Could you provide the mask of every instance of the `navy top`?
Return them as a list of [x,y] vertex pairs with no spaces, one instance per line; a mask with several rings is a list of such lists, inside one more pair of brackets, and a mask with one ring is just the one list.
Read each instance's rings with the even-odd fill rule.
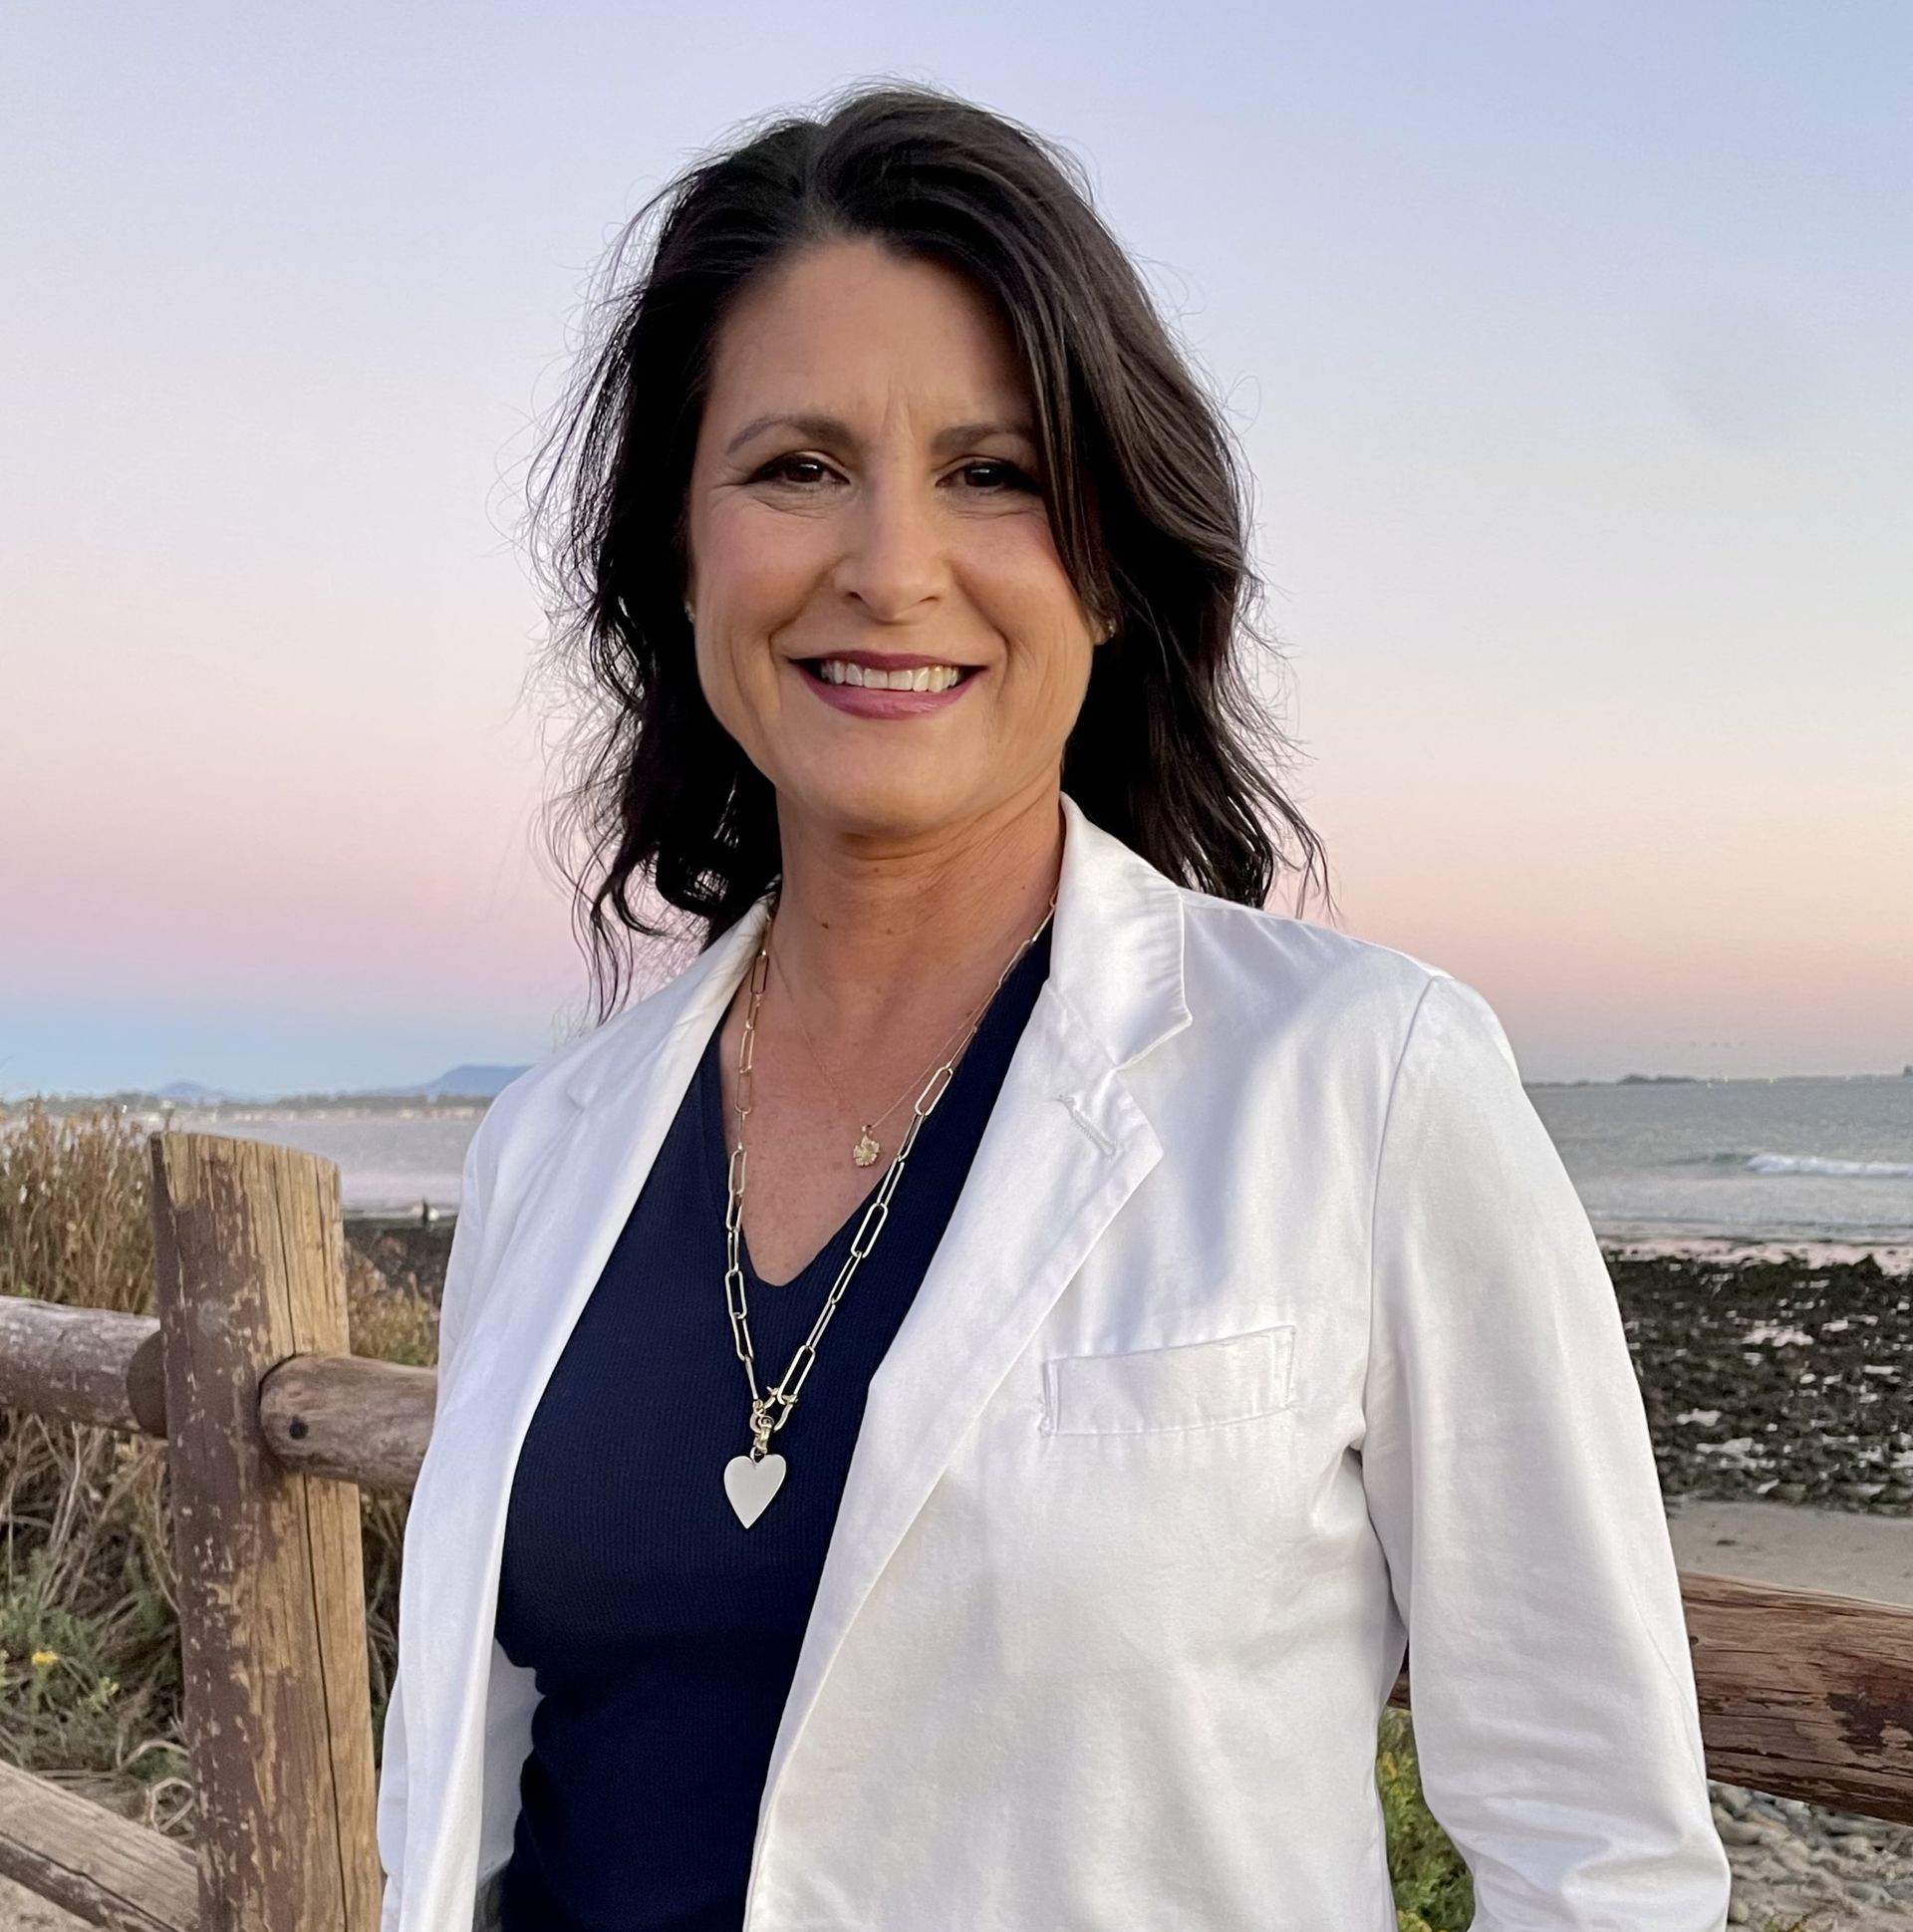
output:
[[[721,1484],[726,1462],[750,1448],[748,1384],[732,1338],[723,1288],[728,1145],[715,1030],[617,1243],[544,1389],[515,1466],[502,1562],[495,1634],[513,1664],[534,1667],[538,1692],[511,1855],[499,1899],[503,1932],[739,1932],[765,1775],[862,1419],[868,1384],[903,1321],[951,1217],[1009,1062],[1049,966],[1048,923],[1000,986],[912,1149],[881,1234],[845,1288],[796,1403],[768,1446],[788,1459],[784,1485],[748,1529],[733,1513]],[[878,1131],[884,1142],[869,1192],[809,1265],[788,1284],[764,1286],[739,1241],[759,1390],[779,1380],[816,1319],[909,1119],[907,1100]]]

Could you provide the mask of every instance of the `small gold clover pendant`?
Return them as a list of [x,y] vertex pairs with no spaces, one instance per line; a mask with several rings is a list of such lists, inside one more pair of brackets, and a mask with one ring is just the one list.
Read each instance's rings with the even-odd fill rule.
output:
[[880,1145],[873,1136],[867,1124],[853,1151],[853,1161],[860,1167],[867,1167],[875,1163],[881,1151]]

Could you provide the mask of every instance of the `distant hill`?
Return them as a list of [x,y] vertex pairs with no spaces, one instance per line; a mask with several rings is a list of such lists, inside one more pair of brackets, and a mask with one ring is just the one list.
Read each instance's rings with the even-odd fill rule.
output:
[[[151,1105],[207,1111],[285,1107],[298,1110],[357,1102],[421,1100],[426,1101],[489,1100],[527,1068],[519,1065],[462,1063],[424,1082],[346,1090],[239,1094],[190,1079],[175,1080],[156,1090],[122,1090],[106,1095],[68,1094],[37,1096],[55,1114],[67,1114],[105,1103],[147,1110]],[[26,1105],[24,1096],[17,1100],[0,1099],[0,1117]]]
[[224,1101],[246,1102],[255,1098],[222,1091],[192,1080],[178,1080],[156,1090],[154,1097],[159,1100],[194,1106],[215,1104]]
[[493,1097],[527,1068],[520,1065],[468,1064],[457,1066],[422,1084],[394,1086],[357,1090],[357,1094],[379,1096],[416,1096],[430,1098],[483,1096]]

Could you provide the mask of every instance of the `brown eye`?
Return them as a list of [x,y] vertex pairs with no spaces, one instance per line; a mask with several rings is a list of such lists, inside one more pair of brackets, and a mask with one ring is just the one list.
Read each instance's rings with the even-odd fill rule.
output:
[[997,488],[985,487],[983,493],[998,493],[1004,488],[1033,491],[1037,486],[1026,473],[1011,463],[998,459],[979,459],[962,466],[961,474],[971,474],[978,471],[985,472],[984,481],[987,486],[993,473]]
[[809,476],[792,476],[789,472],[800,469],[821,472],[827,468],[819,459],[795,455],[785,455],[772,460],[761,467],[752,480],[785,480],[794,482],[801,488],[822,478]]

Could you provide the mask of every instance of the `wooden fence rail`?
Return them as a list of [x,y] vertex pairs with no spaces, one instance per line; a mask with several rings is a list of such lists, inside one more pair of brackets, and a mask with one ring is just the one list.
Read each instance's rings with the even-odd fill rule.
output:
[[[194,1852],[34,1777],[0,1767],[0,1872],[93,1924],[132,1932],[377,1932],[381,1891],[358,1490],[410,1495],[433,1424],[435,1373],[350,1356],[338,1169],[328,1161],[263,1143],[172,1131],[150,1136],[158,1318],[0,1296],[0,1407],[166,1440],[180,1608],[185,1732],[202,1820]],[[1884,1819],[1913,1819],[1913,1608],[1684,1571],[1681,1580],[1710,1777]],[[1409,1708],[1410,1672],[1403,1670],[1389,1702]]]

